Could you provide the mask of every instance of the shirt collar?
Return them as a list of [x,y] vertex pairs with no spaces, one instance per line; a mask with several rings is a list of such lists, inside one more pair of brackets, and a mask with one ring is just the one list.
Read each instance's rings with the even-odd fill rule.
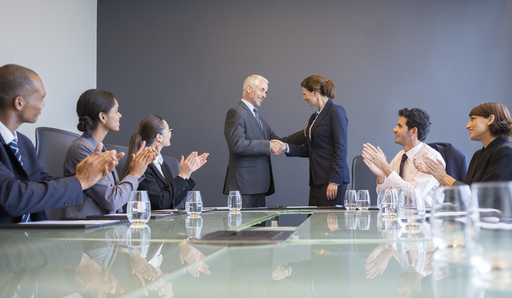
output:
[[0,120],[0,133],[6,143],[7,144],[8,144],[13,140],[18,140],[17,136],[17,132],[15,130],[14,135]]
[[422,149],[425,144],[422,142],[419,143],[419,144],[412,148],[407,152],[403,152],[407,155],[408,159],[414,158],[415,155]]
[[158,155],[153,162],[154,164],[159,166],[163,164],[163,156],[159,153]]
[[254,109],[255,107],[249,102],[244,99],[240,100],[248,107],[250,111],[254,114]]

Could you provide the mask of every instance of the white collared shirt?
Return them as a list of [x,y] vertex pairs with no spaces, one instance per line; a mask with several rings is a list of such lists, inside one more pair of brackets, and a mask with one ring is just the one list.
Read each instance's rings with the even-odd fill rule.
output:
[[[383,184],[377,184],[377,192],[381,189],[386,189],[390,188],[399,190],[402,188],[412,187],[420,189],[425,202],[425,207],[431,207],[435,196],[435,191],[439,185],[439,182],[432,176],[418,171],[414,165],[414,158],[420,160],[423,156],[427,156],[435,160],[438,159],[442,161],[444,167],[446,168],[445,162],[440,153],[426,144],[422,142],[405,153],[403,149],[396,155],[390,163],[391,168],[394,170],[386,179]],[[403,178],[399,176],[398,172],[400,167],[401,158],[404,153],[406,154],[408,158],[404,163],[403,174]]]
[[158,155],[153,162],[153,163],[155,166],[159,171],[164,178],[166,176],[163,173],[162,168],[163,160],[163,156],[159,153]]
[[254,110],[255,107],[249,102],[244,99],[240,100],[247,106],[253,115],[255,118],[256,116]]
[[16,143],[18,139],[17,137],[17,133],[15,130],[14,135],[0,120],[0,133],[7,145],[8,144],[13,140],[16,140]]

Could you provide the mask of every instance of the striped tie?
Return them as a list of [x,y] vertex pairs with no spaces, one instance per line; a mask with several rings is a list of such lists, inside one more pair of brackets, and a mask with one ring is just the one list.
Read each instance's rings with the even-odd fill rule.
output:
[[16,157],[22,166],[23,168],[23,164],[19,148],[17,143],[15,139],[13,139],[9,144],[10,147],[13,151]]

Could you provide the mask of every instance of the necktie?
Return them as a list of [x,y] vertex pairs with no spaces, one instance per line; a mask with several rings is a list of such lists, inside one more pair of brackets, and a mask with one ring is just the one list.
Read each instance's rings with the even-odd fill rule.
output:
[[16,157],[22,166],[23,168],[23,163],[21,157],[20,151],[17,143],[15,139],[13,139],[9,144],[10,147],[14,153]]
[[408,158],[406,154],[404,153],[402,156],[400,166],[399,172],[399,176],[403,178],[403,171],[405,162],[407,159]]
[[259,125],[261,126],[261,123],[259,115],[258,109],[255,107],[253,111],[254,111],[255,115],[255,117]]
[[[22,166],[23,168],[23,163],[22,161],[20,152],[19,147],[15,139],[13,139],[9,144],[9,145],[11,149],[14,153],[16,157]],[[22,214],[21,222],[29,222],[31,221],[30,216],[30,214],[24,214],[23,216]]]

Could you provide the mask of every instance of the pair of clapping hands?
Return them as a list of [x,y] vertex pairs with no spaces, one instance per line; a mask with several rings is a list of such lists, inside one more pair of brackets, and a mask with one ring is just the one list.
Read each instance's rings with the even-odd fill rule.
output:
[[270,142],[271,147],[270,149],[272,153],[276,156],[287,150],[287,144],[279,140],[271,140],[271,144]]

